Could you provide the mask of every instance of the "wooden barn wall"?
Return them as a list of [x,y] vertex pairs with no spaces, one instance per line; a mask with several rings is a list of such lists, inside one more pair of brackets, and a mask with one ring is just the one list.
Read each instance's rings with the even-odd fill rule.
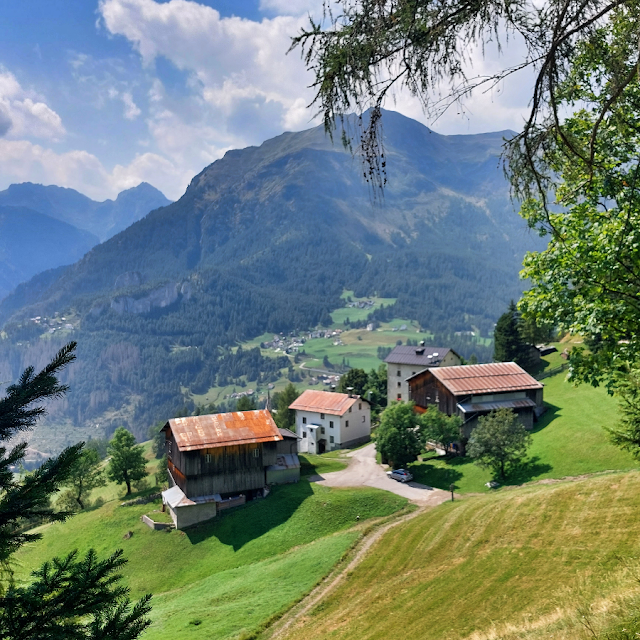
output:
[[[178,448],[173,435],[170,430],[166,434],[166,447],[172,473],[176,482],[188,497],[194,497],[219,493],[235,493],[264,487],[266,483],[265,467],[276,464],[278,452],[277,442],[245,444],[181,452]],[[209,455],[211,460],[206,462]]]
[[410,383],[410,400],[414,401],[416,405],[426,408],[431,405],[437,405],[440,410],[449,415],[455,414],[457,410],[456,405],[457,404],[455,396],[439,381],[428,371],[425,374],[417,378]]
[[[297,454],[298,450],[297,447],[298,439],[290,438],[284,438],[283,440],[276,443],[276,448],[277,454],[281,455],[286,454]],[[270,464],[275,464],[274,462]]]

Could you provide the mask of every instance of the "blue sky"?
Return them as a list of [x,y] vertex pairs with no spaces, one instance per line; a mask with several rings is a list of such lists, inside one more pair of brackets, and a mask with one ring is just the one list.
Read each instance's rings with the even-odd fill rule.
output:
[[[316,124],[309,109],[311,77],[296,53],[285,55],[290,39],[307,20],[308,13],[319,15],[321,0],[23,0],[3,3],[3,19],[0,25],[0,190],[14,182],[30,181],[71,187],[99,200],[115,196],[118,192],[146,180],[175,200],[183,193],[191,178],[230,149],[257,144],[286,130],[300,130]],[[433,127],[441,133],[465,133],[518,128],[526,105],[517,86],[499,94],[483,94],[470,100],[465,118],[451,111]],[[402,93],[388,106],[427,123],[416,100]],[[480,73],[493,63],[478,60],[476,68]]]

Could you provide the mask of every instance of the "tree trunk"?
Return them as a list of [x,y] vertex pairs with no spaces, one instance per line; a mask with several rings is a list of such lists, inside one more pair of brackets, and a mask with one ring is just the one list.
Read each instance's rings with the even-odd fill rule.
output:
[[127,488],[127,494],[125,495],[130,495],[131,493],[131,483],[129,479],[127,479],[125,480]]

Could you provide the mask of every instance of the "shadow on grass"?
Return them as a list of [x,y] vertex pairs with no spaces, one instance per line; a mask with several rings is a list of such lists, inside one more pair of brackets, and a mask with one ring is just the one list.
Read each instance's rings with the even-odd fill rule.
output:
[[554,468],[549,464],[540,462],[540,458],[536,456],[526,460],[512,470],[508,475],[503,484],[507,485],[522,484],[530,481],[542,475],[551,471]]
[[445,466],[436,466],[429,463],[429,458],[421,463],[415,463],[408,465],[411,472],[414,476],[416,482],[448,491],[451,485],[456,483],[463,477],[463,473],[455,467],[471,462],[463,457],[452,457],[447,459],[439,458],[436,459],[445,462]]
[[546,408],[545,412],[538,421],[534,424],[534,428],[529,433],[536,433],[547,427],[555,418],[560,410],[558,406],[545,402],[544,404]]
[[189,529],[184,532],[191,543],[195,545],[213,536],[217,537],[222,543],[231,546],[237,551],[246,544],[258,538],[287,521],[305,500],[314,494],[308,481],[302,480],[295,484],[283,485],[274,487],[268,497],[251,501],[243,506],[220,512],[213,521]]

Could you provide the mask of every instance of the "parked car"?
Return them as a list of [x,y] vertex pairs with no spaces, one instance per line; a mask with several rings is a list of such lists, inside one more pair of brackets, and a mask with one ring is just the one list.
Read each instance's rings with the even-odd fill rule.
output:
[[398,469],[392,471],[386,472],[389,478],[405,483],[410,481],[413,479],[413,475],[409,472],[403,469]]

